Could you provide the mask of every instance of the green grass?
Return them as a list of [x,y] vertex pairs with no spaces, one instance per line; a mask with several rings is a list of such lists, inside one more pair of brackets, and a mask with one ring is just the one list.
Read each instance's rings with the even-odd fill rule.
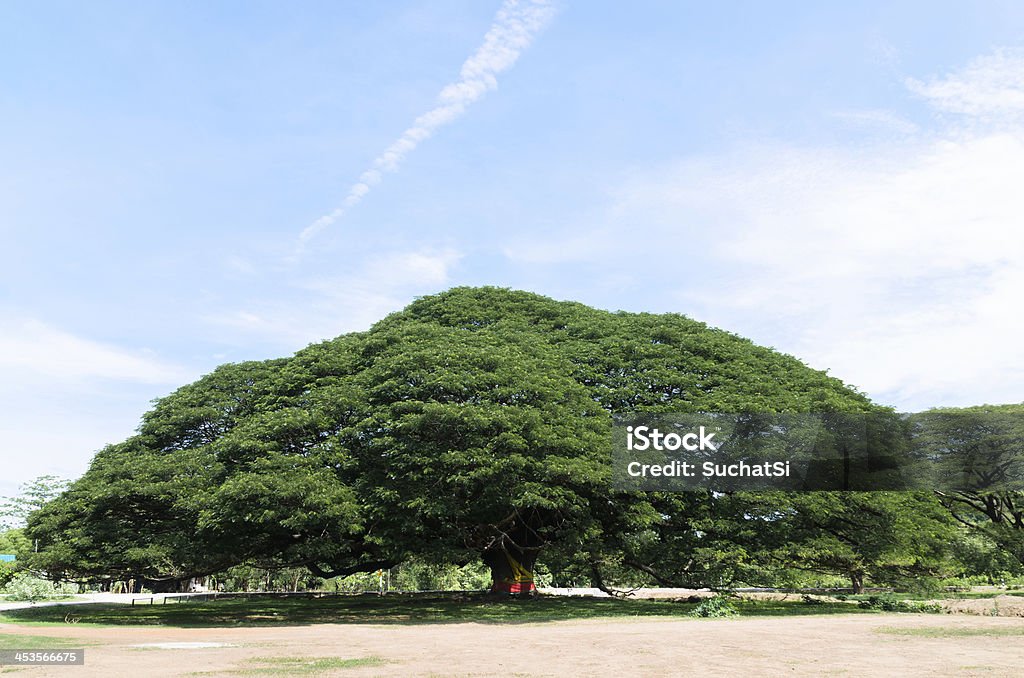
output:
[[547,597],[534,600],[492,599],[482,595],[423,595],[367,596],[335,596],[312,599],[264,596],[252,597],[234,597],[211,601],[133,607],[111,604],[87,604],[72,606],[51,606],[8,611],[0,614],[0,619],[9,622],[62,622],[69,612],[82,623],[108,625],[156,625],[196,627],[334,623],[446,623],[471,621],[485,623],[524,623],[600,617],[641,616],[685,616],[695,605],[648,600],[578,599]]
[[347,659],[332,657],[264,657],[247,660],[247,666],[230,672],[241,675],[278,676],[315,675],[328,671],[378,665],[384,663],[383,659],[375,657],[351,658]]
[[62,594],[54,593],[41,597],[34,601],[27,600],[16,596],[15,594],[0,594],[0,603],[23,603],[46,602],[53,602],[74,600],[80,597],[76,594]]
[[[0,613],[0,621],[25,624],[63,624],[67,615],[84,624],[107,625],[155,625],[179,627],[209,627],[271,625],[302,625],[324,623],[364,623],[385,624],[478,622],[501,624],[616,617],[687,617],[696,604],[659,600],[622,600],[606,598],[541,597],[533,600],[493,599],[481,594],[420,594],[416,595],[362,596],[332,596],[312,599],[264,596],[223,598],[211,601],[133,607],[113,604],[87,604],[28,608]],[[828,603],[808,605],[799,601],[739,600],[735,605],[741,616],[819,615],[841,613],[871,613],[851,603]]]
[[[994,598],[998,596],[1013,596],[1024,597],[1024,591],[1014,590],[997,590],[993,591],[977,591],[921,593],[896,592],[884,594],[900,600],[918,601],[923,600],[954,600],[985,599]],[[848,595],[848,600],[866,600],[869,596],[878,594],[859,594],[855,595]]]
[[796,616],[842,614],[871,614],[877,611],[858,608],[857,604],[825,602],[809,605],[800,600],[744,600],[736,602],[736,608],[740,616]]
[[938,638],[963,637],[1009,637],[1024,636],[1024,625],[1019,626],[973,627],[945,627],[935,626],[913,627],[880,627],[875,630],[880,633],[895,635]]
[[79,640],[67,639],[55,637],[31,635],[7,634],[0,634],[0,650],[13,650],[17,649],[34,650],[53,648],[58,649],[73,647],[80,648],[88,644]]

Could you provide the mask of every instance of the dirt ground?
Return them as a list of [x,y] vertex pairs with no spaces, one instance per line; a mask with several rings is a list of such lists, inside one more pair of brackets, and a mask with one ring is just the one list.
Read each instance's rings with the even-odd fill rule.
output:
[[949,600],[937,601],[946,609],[954,613],[1009,617],[1024,617],[1024,597],[1016,596],[1001,595],[993,598],[985,599],[959,600]]
[[[953,635],[944,637],[892,634],[885,629],[935,626],[950,630],[1019,630],[1024,621],[1018,618],[941,615],[881,614],[730,619],[718,620],[653,618],[595,620],[533,624],[326,625],[219,629],[177,629],[153,627],[53,627],[0,625],[0,633],[53,636],[79,640],[86,645],[86,666],[6,668],[15,676],[220,676],[256,675],[397,676],[659,676],[725,673],[746,676],[1020,676],[1024,660],[1024,636]],[[380,662],[316,672],[258,661],[268,657],[300,659],[334,657],[349,659],[374,658]],[[224,643],[222,647],[188,648],[137,647],[149,643]]]

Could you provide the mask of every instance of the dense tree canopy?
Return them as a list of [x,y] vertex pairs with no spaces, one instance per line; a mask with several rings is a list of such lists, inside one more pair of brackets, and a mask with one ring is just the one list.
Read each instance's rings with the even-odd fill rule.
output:
[[996,406],[987,405],[965,408],[939,408],[916,414],[911,418],[916,430],[916,441],[920,452],[936,459],[940,471],[954,480],[955,490],[939,493],[943,502],[959,522],[989,539],[1024,564],[1024,491],[1020,488],[1024,480],[1024,404]]
[[[28,531],[40,544],[32,566],[68,578],[136,578],[161,587],[246,562],[305,567],[323,577],[388,567],[413,556],[459,564],[483,557],[501,591],[529,590],[538,555],[559,568],[577,568],[598,583],[629,570],[651,582],[716,586],[736,579],[781,548],[767,534],[806,535],[821,513],[863,512],[851,497],[832,496],[830,506],[790,501],[764,520],[764,500],[739,494],[614,492],[607,459],[611,414],[622,412],[858,412],[885,411],[848,386],[787,356],[682,316],[607,312],[526,293],[493,288],[458,288],[419,300],[364,331],[313,345],[286,359],[225,365],[157,402],[132,438],[101,450],[86,473],[64,495],[33,515]],[[850,550],[836,572],[871,571],[864,563],[874,557],[898,564],[911,560],[900,549],[868,544]],[[884,510],[864,526],[895,519]],[[821,546],[804,537],[805,554]]]

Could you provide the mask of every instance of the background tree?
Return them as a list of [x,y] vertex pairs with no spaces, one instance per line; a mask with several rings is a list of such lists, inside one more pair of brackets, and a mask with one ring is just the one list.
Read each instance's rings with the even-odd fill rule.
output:
[[15,556],[16,560],[12,562],[0,562],[0,589],[7,585],[23,570],[23,566],[33,549],[32,541],[26,537],[23,529],[28,516],[38,510],[58,496],[67,488],[69,482],[55,475],[44,475],[22,485],[17,496],[3,498],[0,502],[0,554]]
[[[0,531],[0,554],[14,555],[30,553],[31,549],[31,543],[24,535],[21,529],[14,528]],[[18,574],[20,568],[18,561],[11,562],[3,561],[0,565],[0,591]]]
[[44,475],[20,486],[18,496],[0,498],[0,529],[22,527],[30,514],[61,494],[69,486],[69,481],[55,475]]
[[768,560],[785,567],[837,574],[846,577],[855,593],[862,592],[869,577],[875,584],[891,584],[921,576],[949,576],[959,569],[950,546],[960,537],[957,526],[933,495],[926,492],[806,492],[802,493],[770,493],[753,497],[746,512],[761,524],[748,542],[752,546],[759,544]]
[[960,523],[990,540],[1024,564],[1024,476],[1024,404],[997,406],[988,405],[966,408],[938,408],[913,415],[914,439],[918,454],[936,466],[952,489],[938,493],[943,503]]

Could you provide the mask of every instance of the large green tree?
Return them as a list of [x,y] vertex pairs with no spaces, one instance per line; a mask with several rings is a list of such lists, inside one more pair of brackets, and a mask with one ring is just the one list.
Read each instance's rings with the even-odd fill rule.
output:
[[627,568],[654,582],[717,586],[735,579],[754,557],[744,541],[756,527],[742,498],[705,492],[679,494],[615,492],[609,483],[608,442],[613,412],[879,412],[862,394],[792,358],[677,314],[612,313],[528,293],[492,288],[458,288],[419,300],[368,330],[310,346],[288,359],[227,365],[159,401],[131,439],[100,451],[88,472],[59,499],[32,515],[28,532],[41,543],[35,566],[69,577],[134,578],[165,586],[255,560],[263,566],[304,566],[323,577],[388,567],[414,555],[458,564],[480,557],[491,567],[495,590],[530,592],[534,562],[543,556],[565,568],[582,568],[598,583]]

